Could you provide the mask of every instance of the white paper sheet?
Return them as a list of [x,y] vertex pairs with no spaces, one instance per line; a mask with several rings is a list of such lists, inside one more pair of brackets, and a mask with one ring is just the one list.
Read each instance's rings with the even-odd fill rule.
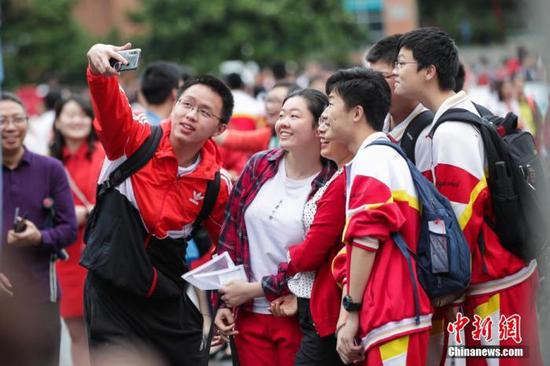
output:
[[213,258],[209,261],[182,276],[183,279],[201,290],[216,290],[222,287],[224,284],[234,280],[247,280],[243,265],[235,266],[228,253],[225,252]]

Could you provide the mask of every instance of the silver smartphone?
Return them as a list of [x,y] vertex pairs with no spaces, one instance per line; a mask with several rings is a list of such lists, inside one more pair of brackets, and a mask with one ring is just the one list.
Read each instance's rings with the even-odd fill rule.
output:
[[116,70],[120,72],[138,69],[139,58],[140,58],[141,49],[132,49],[128,50],[117,52],[129,62],[126,66],[121,62],[115,59],[110,59],[110,63],[112,67]]

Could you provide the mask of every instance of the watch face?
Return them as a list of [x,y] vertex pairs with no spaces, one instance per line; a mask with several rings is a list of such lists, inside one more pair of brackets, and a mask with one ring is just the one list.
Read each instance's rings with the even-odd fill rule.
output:
[[351,301],[351,297],[348,295],[343,298],[343,304],[346,309],[349,305]]
[[351,296],[347,295],[343,298],[343,306],[345,310],[350,311],[359,311],[361,308],[361,303],[356,303],[352,302],[352,300]]

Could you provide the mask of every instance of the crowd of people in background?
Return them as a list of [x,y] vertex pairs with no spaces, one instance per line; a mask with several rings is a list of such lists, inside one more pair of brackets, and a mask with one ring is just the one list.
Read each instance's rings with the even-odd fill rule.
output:
[[[311,61],[305,65],[302,72],[288,71],[284,63],[277,63],[272,67],[264,68],[251,77],[249,70],[243,62],[231,73],[222,76],[233,92],[236,108],[228,131],[216,139],[221,148],[225,168],[236,178],[242,170],[247,160],[253,153],[276,145],[276,134],[269,135],[267,127],[274,126],[281,100],[281,86],[290,89],[310,87],[324,92],[325,82],[335,70],[334,66]],[[550,143],[550,133],[544,123],[548,103],[547,94],[543,86],[546,81],[546,71],[539,55],[523,46],[518,46],[516,54],[499,60],[490,60],[484,55],[477,60],[463,63],[457,83],[472,96],[473,100],[500,116],[512,111],[520,117],[521,126],[535,136],[540,147],[546,155],[546,145]],[[144,113],[149,123],[156,124],[168,116],[179,86],[194,73],[184,65],[166,61],[153,61],[146,66],[136,79],[134,75],[121,75],[121,82],[135,111]],[[30,116],[30,129],[25,141],[31,150],[41,154],[47,154],[51,138],[54,104],[61,98],[75,93],[85,100],[89,99],[87,89],[63,87],[53,80],[34,89],[37,96],[31,96],[27,86],[21,96],[26,105],[33,105],[28,109],[37,112]],[[235,131],[256,131],[252,134],[232,133]],[[274,138],[266,146],[267,135]],[[365,56],[364,65],[369,62]]]
[[[368,49],[360,66],[341,70],[316,63],[307,64],[301,74],[287,72],[283,63],[263,70],[251,79],[236,71],[220,77],[197,76],[185,66],[161,60],[144,65],[135,83],[108,64],[123,47],[96,45],[88,51],[87,89],[74,91],[51,82],[43,96],[40,114],[31,99],[4,92],[0,99],[3,163],[3,219],[0,276],[0,363],[8,365],[55,365],[59,357],[60,317],[67,326],[73,366],[96,364],[110,364],[109,354],[125,348],[138,362],[178,365],[206,364],[209,357],[237,358],[241,365],[431,365],[448,364],[487,365],[485,358],[448,358],[447,346],[527,346],[527,357],[499,359],[500,365],[542,365],[535,301],[539,279],[536,261],[527,262],[505,249],[486,218],[492,216],[484,147],[476,129],[457,120],[430,129],[449,108],[463,108],[479,116],[478,104],[499,116],[517,114],[520,127],[534,136],[541,159],[550,168],[550,110],[546,76],[540,57],[524,48],[496,65],[483,56],[476,63],[463,63],[452,38],[437,28],[421,28],[405,34],[387,36]],[[415,275],[409,278],[409,264],[394,241],[398,232],[416,254],[421,216],[415,185],[406,161],[388,146],[371,146],[376,141],[399,144],[416,167],[450,202],[472,253],[471,287],[454,304],[435,308]],[[227,283],[208,301],[206,292],[188,289],[180,276],[214,255],[226,252],[236,264],[243,264],[248,280]],[[500,318],[521,315],[522,342],[485,342],[471,335],[471,324],[458,343],[450,331],[458,311],[473,320],[475,315],[492,320],[497,331]],[[85,243],[85,228],[93,222],[86,235],[87,244],[120,240],[145,244],[135,257],[147,260],[131,263],[129,281],[146,281],[145,291],[101,272],[112,253],[92,253]],[[149,143],[155,148],[139,170],[112,187],[114,173]],[[200,207],[206,204],[211,180],[217,182],[214,205],[204,218]],[[99,190],[117,204],[102,204],[94,211]],[[12,228],[18,219],[26,224],[19,233]],[[196,238],[199,229],[209,238],[206,243]],[[109,218],[98,216],[106,210],[114,210]],[[15,322],[26,318],[26,327]],[[85,249],[88,257],[80,264]]]

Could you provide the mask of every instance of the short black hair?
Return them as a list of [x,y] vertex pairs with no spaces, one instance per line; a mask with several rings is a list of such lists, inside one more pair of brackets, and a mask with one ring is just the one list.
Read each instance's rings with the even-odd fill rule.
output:
[[355,68],[340,70],[336,72],[327,80],[326,87],[326,92],[328,96],[333,91],[342,98],[347,108],[349,109],[359,105],[363,108],[368,124],[376,131],[382,131],[385,118],[389,111],[391,100],[391,91],[389,86],[382,74],[362,67],[353,67]]
[[380,40],[373,45],[369,50],[365,58],[368,63],[372,63],[383,62],[388,64],[393,65],[397,58],[399,50],[399,44],[402,34],[395,34],[386,37]]
[[411,50],[415,61],[417,62],[417,71],[428,67],[433,64],[436,69],[438,77],[438,83],[441,90],[454,90],[455,86],[455,78],[459,69],[459,61],[458,50],[454,41],[445,31],[435,27],[424,27],[408,32],[401,37],[399,48],[405,48]]
[[271,67],[275,80],[281,80],[287,78],[288,75],[285,63],[281,61],[275,61]]
[[155,61],[147,65],[141,77],[140,88],[144,97],[149,104],[158,105],[165,102],[174,89],[178,89],[181,80],[183,82],[184,70],[177,64],[172,62],[162,61]]
[[233,90],[242,89],[244,88],[244,83],[239,73],[231,73],[225,76],[225,81],[229,87],[229,88]]
[[284,100],[283,104],[289,99],[295,97],[302,97],[306,102],[308,109],[313,115],[313,123],[312,127],[314,128],[318,127],[319,119],[325,109],[328,105],[328,97],[323,93],[315,89],[306,88],[304,89],[299,89],[289,93]]
[[54,110],[55,106],[60,102],[62,98],[62,93],[60,92],[62,91],[57,88],[50,88],[44,98],[44,103],[46,110],[51,111],[49,110]]
[[464,89],[465,77],[465,68],[464,66],[460,61],[458,71],[455,78],[455,84],[454,91],[458,93],[459,92]]
[[220,118],[222,123],[227,124],[231,117],[234,106],[234,99],[231,91],[223,81],[211,75],[201,75],[192,77],[186,81],[178,91],[178,98],[190,87],[198,84],[207,86],[215,93],[219,95],[222,100],[222,110]]
[[18,104],[22,107],[25,112],[25,114],[27,114],[27,110],[24,104],[20,98],[16,95],[14,93],[2,91],[0,94],[0,101],[10,101],[14,102]]

